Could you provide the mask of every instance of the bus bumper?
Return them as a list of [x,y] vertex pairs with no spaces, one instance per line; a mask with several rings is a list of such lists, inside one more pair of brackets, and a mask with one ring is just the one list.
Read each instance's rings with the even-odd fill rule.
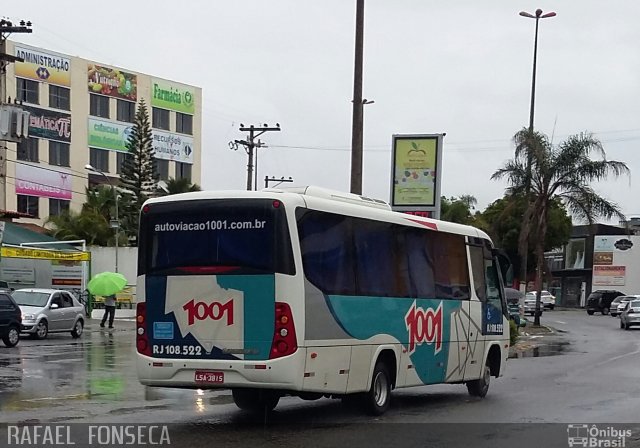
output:
[[253,388],[276,389],[298,391],[302,390],[306,349],[300,348],[293,354],[282,358],[264,361],[226,360],[211,360],[155,358],[137,354],[137,368],[138,378],[142,385],[161,387],[171,387],[201,389],[228,388]]

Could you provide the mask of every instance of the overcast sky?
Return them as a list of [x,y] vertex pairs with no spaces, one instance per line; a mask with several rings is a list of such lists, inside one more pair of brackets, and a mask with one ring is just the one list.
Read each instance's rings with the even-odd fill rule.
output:
[[[376,101],[365,107],[363,194],[389,201],[392,135],[408,133],[446,133],[444,144],[442,192],[445,196],[474,195],[481,209],[503,195],[505,184],[488,179],[503,162],[513,156],[512,134],[528,125],[535,20],[519,17],[518,11],[555,11],[558,16],[540,21],[535,126],[558,142],[580,131],[590,131],[602,140],[609,159],[627,162],[632,177],[596,185],[601,194],[619,203],[625,214],[640,216],[639,186],[640,172],[640,37],[640,2],[580,0],[521,2],[507,1],[365,0],[364,98]],[[282,131],[265,134],[261,140],[270,147],[259,150],[259,186],[266,176],[292,176],[296,185],[315,185],[349,191],[355,11],[355,0],[283,0],[183,1],[111,0],[107,3],[31,0],[27,2],[4,2],[0,14],[32,20],[34,33],[13,38],[21,42],[199,86],[203,88],[203,188],[208,189],[245,189],[247,154],[229,149],[228,141],[246,137],[238,129],[240,124],[280,123]]]

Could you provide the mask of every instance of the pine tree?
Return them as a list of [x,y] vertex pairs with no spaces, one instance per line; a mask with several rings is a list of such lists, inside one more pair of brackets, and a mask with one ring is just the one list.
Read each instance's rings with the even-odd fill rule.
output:
[[152,142],[151,127],[147,108],[144,100],[140,100],[136,113],[134,123],[126,144],[128,153],[123,163],[120,181],[125,196],[122,202],[124,206],[121,215],[122,228],[131,241],[133,245],[137,245],[138,226],[140,209],[145,201],[155,193],[157,181],[157,173]]

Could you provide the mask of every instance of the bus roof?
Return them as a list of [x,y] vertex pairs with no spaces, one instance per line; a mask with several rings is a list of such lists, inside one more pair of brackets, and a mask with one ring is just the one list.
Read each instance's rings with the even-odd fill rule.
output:
[[428,218],[392,211],[390,205],[384,201],[354,194],[337,191],[314,186],[304,186],[300,187],[276,188],[263,189],[259,191],[237,190],[215,190],[184,193],[153,198],[146,201],[145,205],[159,203],[198,200],[230,198],[259,198],[272,199],[277,198],[287,205],[287,203],[298,204],[304,203],[307,207],[320,210],[373,219],[418,227],[423,226],[433,230],[479,237],[491,241],[490,237],[483,231],[471,226]]

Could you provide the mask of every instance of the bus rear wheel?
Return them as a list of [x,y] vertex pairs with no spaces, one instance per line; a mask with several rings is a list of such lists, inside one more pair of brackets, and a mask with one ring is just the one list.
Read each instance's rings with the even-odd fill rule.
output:
[[371,415],[382,415],[390,407],[391,389],[391,379],[388,368],[384,362],[378,362],[374,369],[370,390],[364,394],[363,399],[364,409]]
[[233,389],[232,394],[234,402],[238,408],[250,412],[269,412],[276,408],[281,396],[272,391],[256,389]]
[[484,368],[482,375],[479,379],[470,381],[466,383],[467,388],[470,395],[482,398],[486,396],[489,388],[491,375],[491,370],[488,361]]

